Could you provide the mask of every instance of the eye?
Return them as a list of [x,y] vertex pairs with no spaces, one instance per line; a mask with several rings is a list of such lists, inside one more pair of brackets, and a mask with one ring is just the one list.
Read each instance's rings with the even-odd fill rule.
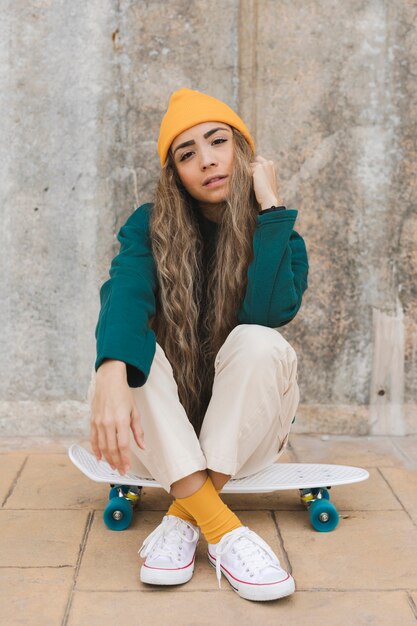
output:
[[216,138],[213,142],[214,145],[217,145],[225,142],[228,140],[225,138]]
[[181,162],[188,159],[189,157],[192,153],[190,150],[189,152],[183,153],[180,158],[179,161]]

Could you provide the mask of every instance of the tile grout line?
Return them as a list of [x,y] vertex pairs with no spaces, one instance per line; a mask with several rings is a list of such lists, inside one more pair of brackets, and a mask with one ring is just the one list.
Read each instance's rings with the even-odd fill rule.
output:
[[65,564],[61,565],[6,565],[0,565],[0,570],[13,569],[23,570],[38,569],[60,569],[69,568],[73,569],[75,565],[69,564]]
[[[92,589],[85,588],[77,590],[77,593],[81,594],[86,593],[88,594],[93,593],[110,593],[119,594],[132,593],[139,594],[137,593],[146,594],[161,593],[161,590],[159,588],[153,589],[144,589],[140,588],[132,589]],[[215,589],[193,589],[181,590],[181,593],[187,593],[191,594],[198,593],[218,593],[219,589],[213,588]],[[228,589],[222,587],[221,591],[233,594],[235,593],[232,588]]]
[[95,510],[92,511],[89,511],[83,536],[80,546],[80,548],[74,572],[73,584],[71,589],[69,595],[68,601],[65,610],[63,620],[61,626],[67,626],[70,610],[71,610],[74,593],[82,558],[84,554],[90,530],[93,522]]
[[414,526],[417,527],[417,525],[405,506],[397,495],[393,488],[392,488],[390,484],[381,471],[379,467],[378,466],[378,471],[390,490],[401,506],[403,510],[407,515],[411,521]]
[[26,456],[19,470],[18,471],[16,476],[12,483],[12,484],[2,503],[1,507],[2,509],[5,505],[7,501],[12,494],[19,479],[28,460],[29,456],[30,455]]
[[[242,505],[243,508],[234,507],[233,510],[238,512],[247,511],[270,512],[281,513],[299,513],[305,511],[306,509],[293,506],[293,508],[284,508],[280,509],[276,508],[251,508]],[[45,512],[60,511],[83,511],[83,507],[73,508],[66,507],[60,508],[19,508],[11,507],[3,510],[7,512],[23,511],[28,512],[37,512],[41,511]],[[398,511],[398,508],[350,508],[338,508],[339,513],[360,512],[373,512]],[[167,511],[167,506],[162,509],[138,509],[143,513],[159,513]],[[96,508],[96,512],[104,512],[104,509]],[[401,509],[405,509],[404,508],[400,501]],[[297,491],[295,489],[287,491]]]
[[[386,594],[404,593],[408,596],[410,593],[410,589],[400,588],[396,589],[354,588],[333,588],[319,587],[305,588],[297,587],[296,592],[309,593],[326,593],[330,592],[343,594],[347,592],[352,593],[369,593],[378,594],[382,591]],[[85,588],[77,590],[77,593],[131,593],[159,593],[160,589],[110,589],[105,588],[101,589]],[[180,592],[183,593],[218,593],[218,589],[185,589]],[[410,597],[413,606],[411,607],[417,618],[417,609],[411,596]],[[233,589],[222,588],[223,591],[234,593]]]
[[407,594],[407,595],[411,593],[409,588],[388,588],[386,589],[382,587],[374,588],[339,588],[315,587],[307,588],[297,587],[297,592],[310,593],[324,592],[347,593],[363,593],[361,592],[370,593],[375,593],[375,594],[383,592],[385,594],[393,594],[401,592]]
[[407,591],[407,599],[410,607],[413,613],[416,620],[417,622],[417,608],[413,598],[412,597],[409,591]]
[[[84,511],[86,508],[81,506],[75,507],[64,506],[60,507],[44,507],[40,509],[36,509],[33,507],[24,507],[20,508],[14,507],[10,507],[3,510],[8,511]],[[153,513],[153,512],[160,513],[167,510],[168,505],[162,509],[140,509],[142,512]],[[105,509],[100,509],[98,508],[94,511],[99,511],[103,513]],[[247,508],[244,508],[243,511],[247,511]]]
[[392,444],[395,448],[400,454],[404,459],[406,461],[409,463],[413,464],[413,459],[410,457],[409,457],[407,453],[399,447],[393,437],[389,437],[389,439]]
[[273,523],[275,526],[276,530],[279,540],[281,548],[283,552],[286,563],[286,568],[287,566],[288,573],[292,575],[292,565],[289,558],[287,551],[285,547],[284,542],[278,523],[277,518],[274,511],[270,511]]

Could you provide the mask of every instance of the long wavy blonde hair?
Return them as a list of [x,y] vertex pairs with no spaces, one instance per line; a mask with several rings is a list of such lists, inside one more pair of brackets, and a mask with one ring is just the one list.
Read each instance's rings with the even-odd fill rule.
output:
[[[232,329],[239,323],[237,315],[246,291],[248,267],[253,258],[253,236],[260,207],[254,193],[250,163],[253,158],[251,148],[241,133],[232,127],[234,150],[233,167],[229,183],[229,193],[221,214],[215,253],[208,267],[206,284],[204,278],[203,257],[204,245],[196,213],[199,209],[198,204],[183,187],[170,153],[157,185],[150,222],[150,234],[157,273],[156,314],[150,324],[172,367],[178,390],[179,398],[195,431],[199,435],[206,410],[211,397],[214,375],[214,362],[217,353]],[[206,310],[202,310],[203,288],[206,296]],[[202,325],[203,335],[198,332]]]

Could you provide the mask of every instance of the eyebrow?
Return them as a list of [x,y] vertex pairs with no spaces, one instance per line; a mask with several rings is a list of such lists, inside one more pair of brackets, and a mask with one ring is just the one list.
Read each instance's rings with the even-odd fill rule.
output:
[[[208,138],[213,134],[220,130],[224,130],[229,131],[229,129],[227,128],[221,127],[217,127],[206,132],[203,136],[203,137],[207,139]],[[178,145],[175,149],[173,153],[173,157],[174,156],[177,150],[181,148],[187,147],[195,144],[195,140],[190,140],[185,142]]]

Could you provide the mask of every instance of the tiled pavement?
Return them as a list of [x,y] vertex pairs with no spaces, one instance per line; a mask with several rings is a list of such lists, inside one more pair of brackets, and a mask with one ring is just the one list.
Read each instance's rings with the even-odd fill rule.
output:
[[296,491],[281,492],[270,495],[232,494],[221,496],[244,523],[257,532],[269,543],[295,578],[297,590],[291,597],[271,602],[251,602],[238,597],[224,577],[219,590],[214,570],[207,561],[205,539],[200,540],[194,576],[188,584],[166,588],[141,584],[137,572],[143,561],[136,553],[142,541],[160,522],[172,499],[163,489],[144,489],[141,504],[129,529],[121,532],[110,531],[104,525],[102,513],[107,500],[108,487],[88,480],[70,462],[66,454],[69,440],[0,439],[0,495],[2,506],[0,513],[0,623],[5,626],[23,625],[50,626],[103,626],[117,624],[203,626],[252,626],[257,622],[263,625],[357,626],[374,624],[380,626],[417,626],[417,436],[399,437],[325,437],[294,434],[283,461],[336,463],[361,466],[370,470],[370,480],[361,483],[332,488],[331,496],[341,515],[338,527],[331,533],[314,532]]

